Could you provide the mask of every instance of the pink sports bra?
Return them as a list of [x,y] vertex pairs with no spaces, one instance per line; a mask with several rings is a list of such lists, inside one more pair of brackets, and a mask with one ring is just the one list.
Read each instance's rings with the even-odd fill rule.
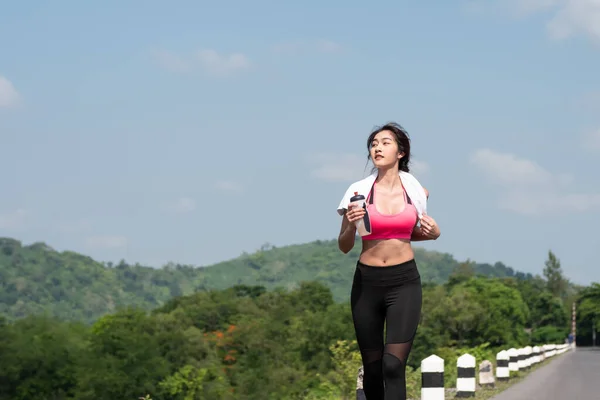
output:
[[414,228],[418,219],[418,212],[410,199],[404,190],[405,206],[401,212],[394,214],[382,214],[378,212],[374,203],[374,193],[375,183],[372,187],[367,199],[367,210],[369,214],[369,218],[371,227],[371,234],[361,237],[365,240],[399,239],[410,240]]

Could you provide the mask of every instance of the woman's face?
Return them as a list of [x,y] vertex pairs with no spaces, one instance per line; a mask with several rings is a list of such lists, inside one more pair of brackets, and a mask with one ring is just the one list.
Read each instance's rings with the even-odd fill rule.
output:
[[403,155],[398,152],[398,145],[395,139],[394,134],[390,131],[385,130],[376,134],[371,143],[370,154],[372,162],[377,168],[394,166]]

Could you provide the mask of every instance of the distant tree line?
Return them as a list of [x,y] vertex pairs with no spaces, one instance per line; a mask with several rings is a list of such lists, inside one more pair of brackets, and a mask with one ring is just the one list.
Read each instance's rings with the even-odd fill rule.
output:
[[[352,398],[355,388],[357,368],[360,364],[348,303],[335,301],[331,289],[318,281],[304,281],[295,290],[269,289],[259,285],[237,285],[221,290],[203,290],[189,295],[175,297],[150,312],[142,308],[127,307],[102,316],[91,324],[31,314],[12,321],[5,319],[0,323],[0,400],[29,400],[34,398],[91,400],[136,399],[148,395],[154,400],[232,399],[333,399]],[[458,265],[444,284],[425,284],[422,320],[409,362],[409,388],[415,394],[421,360],[432,353],[439,355],[451,366],[464,351],[494,360],[496,350],[508,347],[563,342],[569,333],[571,301],[578,301],[580,324],[586,326],[598,322],[600,305],[600,285],[595,284],[575,292],[563,276],[559,261],[550,252],[543,277],[527,279],[488,277],[478,276],[469,262]],[[445,384],[452,386],[456,378],[450,369]]]

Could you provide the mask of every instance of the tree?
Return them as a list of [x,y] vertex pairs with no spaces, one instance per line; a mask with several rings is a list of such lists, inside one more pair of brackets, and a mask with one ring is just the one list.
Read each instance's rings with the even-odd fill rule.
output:
[[85,350],[86,327],[81,324],[63,322],[43,316],[28,316],[13,323],[0,328],[0,399],[28,400],[36,398],[57,399],[72,399],[77,398],[75,393],[78,382],[77,371],[80,366],[80,361],[88,356]]
[[535,329],[535,328],[547,326],[554,326],[562,329],[569,326],[569,317],[564,306],[561,304],[561,300],[555,297],[554,298],[548,290],[538,294],[538,295],[530,306],[531,312],[531,327]]
[[476,264],[468,258],[466,261],[459,264],[454,268],[448,279],[448,286],[450,287],[460,283],[466,281],[475,275],[475,268]]
[[600,283],[594,283],[582,290],[577,307],[577,342],[583,344],[583,345],[592,344],[593,331],[597,331],[600,330]]
[[[459,296],[460,301],[456,302],[454,306],[466,307],[469,301],[475,301],[478,305],[469,307],[467,313],[473,313],[476,317],[464,317],[459,324],[454,327],[458,329],[468,329],[468,342],[471,346],[482,344],[486,342],[493,346],[516,345],[525,341],[524,332],[525,325],[529,317],[529,310],[519,291],[503,284],[501,280],[476,277],[462,283],[452,288],[450,292],[450,298]],[[446,326],[451,324],[453,317],[448,316]],[[469,295],[462,298],[461,292],[468,292]]]
[[563,273],[560,262],[552,251],[549,251],[548,256],[543,273],[547,281],[547,287],[550,292],[555,296],[563,299],[566,294],[567,282],[563,275]]

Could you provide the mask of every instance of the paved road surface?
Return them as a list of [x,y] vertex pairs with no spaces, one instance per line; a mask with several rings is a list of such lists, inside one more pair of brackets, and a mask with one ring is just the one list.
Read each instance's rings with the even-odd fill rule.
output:
[[522,381],[494,397],[490,400],[596,400],[600,399],[600,348],[578,348],[574,351],[568,351],[553,360],[547,365],[531,373]]

